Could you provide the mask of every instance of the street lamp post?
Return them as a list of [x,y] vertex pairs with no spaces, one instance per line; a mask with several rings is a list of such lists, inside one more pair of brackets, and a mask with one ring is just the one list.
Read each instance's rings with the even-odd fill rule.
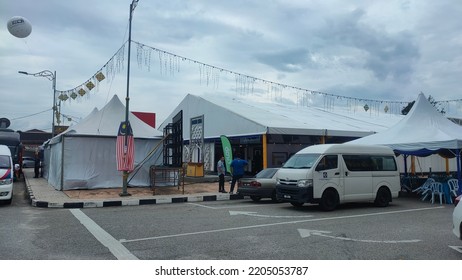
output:
[[[127,125],[129,121],[129,90],[130,72],[130,68],[131,46],[131,33],[132,19],[133,13],[139,1],[140,0],[132,0],[132,3],[130,4],[129,19],[129,26],[128,45],[127,78],[126,96],[125,125]],[[122,179],[123,177],[122,192],[118,195],[123,196],[130,196],[127,190],[128,184],[128,178],[129,172],[124,169]],[[127,147],[128,139],[128,129],[126,133],[125,132],[124,146]]]
[[18,73],[27,75],[31,75],[35,77],[44,77],[51,81],[52,81],[53,94],[52,121],[52,126],[51,130],[52,138],[54,137],[55,120],[56,100],[56,71],[53,72],[49,70],[43,70],[43,71],[36,73],[30,73],[23,71],[18,71]]

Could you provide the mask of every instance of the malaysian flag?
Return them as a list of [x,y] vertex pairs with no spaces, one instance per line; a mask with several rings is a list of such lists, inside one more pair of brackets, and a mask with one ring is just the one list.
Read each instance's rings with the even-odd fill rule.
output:
[[117,170],[120,171],[132,171],[134,168],[134,141],[132,129],[128,120],[127,123],[125,121],[120,124],[118,131],[116,144],[116,148]]

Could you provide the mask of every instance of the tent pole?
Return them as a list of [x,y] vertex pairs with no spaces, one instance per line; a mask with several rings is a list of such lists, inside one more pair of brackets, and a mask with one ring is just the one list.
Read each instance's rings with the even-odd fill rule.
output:
[[449,175],[450,173],[449,162],[449,158],[445,158],[445,163],[446,175]]
[[408,176],[407,169],[407,159],[408,155],[403,154],[404,164],[404,176],[406,177]]
[[415,167],[415,156],[413,155],[411,155],[411,174],[414,175],[416,174]]

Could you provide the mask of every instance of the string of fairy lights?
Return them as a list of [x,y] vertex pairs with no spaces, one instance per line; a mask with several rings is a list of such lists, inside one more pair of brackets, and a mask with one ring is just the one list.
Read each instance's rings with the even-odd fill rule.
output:
[[[159,68],[159,75],[164,76],[168,75],[173,77],[181,72],[182,67],[189,65],[194,65],[198,67],[199,83],[204,86],[218,88],[221,79],[234,79],[236,93],[242,95],[261,95],[263,91],[271,100],[278,102],[290,101],[300,106],[311,106],[317,97],[322,97],[321,102],[326,110],[333,110],[337,106],[343,105],[351,111],[362,110],[379,113],[401,114],[401,110],[411,102],[404,101],[382,100],[346,96],[306,89],[260,78],[219,67],[182,56],[132,40],[131,42],[136,45],[136,60],[139,68],[145,67],[149,73],[152,69],[155,62]],[[127,40],[107,62],[92,76],[87,80],[74,88],[62,91],[56,90],[57,98],[62,102],[75,100],[84,97],[88,97],[91,91],[98,88],[99,83],[106,79],[110,81],[123,70],[126,56],[125,48],[128,42]],[[434,101],[447,112],[450,104],[462,102],[462,99]]]

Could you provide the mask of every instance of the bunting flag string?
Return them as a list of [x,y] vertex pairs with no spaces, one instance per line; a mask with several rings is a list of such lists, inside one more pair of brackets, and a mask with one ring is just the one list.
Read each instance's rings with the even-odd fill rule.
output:
[[[99,83],[106,79],[111,80],[119,73],[124,69],[125,48],[126,42],[122,46],[108,61],[105,65],[101,68],[89,79],[75,88],[63,91],[59,90],[56,90],[57,98],[61,101],[74,100],[81,97],[88,96],[88,93],[95,88],[98,89]],[[102,74],[105,69],[106,75]]]
[[[200,85],[212,86],[217,89],[222,77],[235,80],[235,90],[237,94],[244,95],[250,94],[259,96],[264,92],[272,101],[283,102],[290,102],[294,103],[298,106],[311,106],[318,102],[318,104],[323,103],[325,110],[334,110],[335,107],[342,102],[349,112],[355,113],[359,110],[377,114],[381,112],[388,114],[401,114],[401,110],[411,102],[404,101],[382,100],[344,96],[288,85],[240,73],[185,57],[137,42],[132,40],[131,42],[135,44],[137,50],[136,59],[139,68],[146,67],[148,72],[151,72],[152,61],[157,57],[158,60],[159,72],[161,76],[174,76],[180,72],[182,64],[187,63],[191,65],[197,65],[199,72],[199,81]],[[58,97],[61,101],[73,100],[85,96],[95,88],[97,89],[100,82],[106,79],[110,81],[119,73],[124,69],[125,57],[125,47],[128,42],[127,40],[112,57],[108,61],[105,65],[101,68],[89,79],[75,88],[64,91],[57,91]],[[462,110],[462,99],[453,99],[455,100],[437,101],[434,102],[444,107],[447,113],[452,103],[457,103],[456,109]],[[321,97],[321,100],[317,100],[316,97]]]

